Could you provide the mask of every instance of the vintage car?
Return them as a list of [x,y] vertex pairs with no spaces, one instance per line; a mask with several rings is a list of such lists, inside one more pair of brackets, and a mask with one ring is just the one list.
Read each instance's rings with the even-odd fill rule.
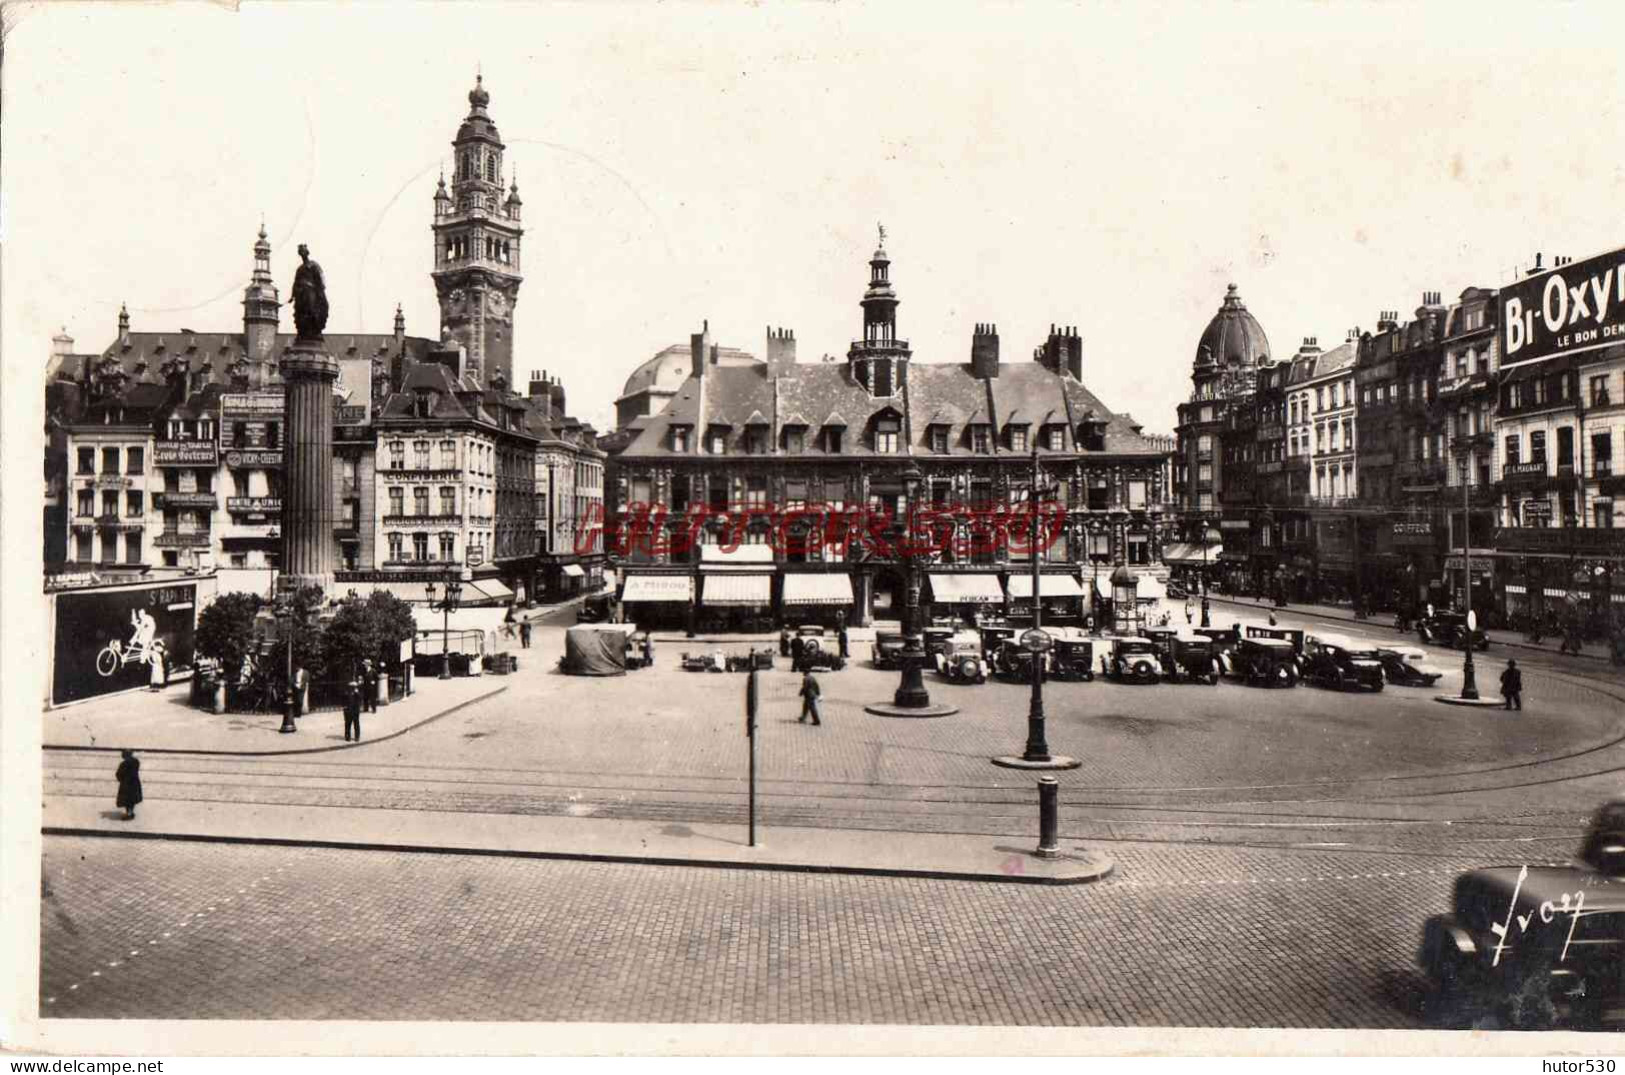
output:
[[1214,641],[1208,637],[1188,631],[1181,631],[1165,643],[1164,656],[1165,677],[1174,682],[1199,682],[1217,686],[1220,679],[1220,664]]
[[1300,655],[1304,652],[1306,632],[1300,629],[1285,628],[1270,626],[1249,625],[1244,628],[1244,637],[1255,639],[1273,639],[1285,641],[1291,646],[1294,653]]
[[774,653],[769,647],[758,650],[753,649],[743,654],[729,654],[725,657],[724,666],[726,672],[748,672],[754,669],[771,670],[774,666]]
[[1095,640],[1083,629],[1062,627],[1049,630],[1055,640],[1049,655],[1049,673],[1056,679],[1074,681],[1092,681],[1095,677],[1093,653]]
[[1487,1013],[1519,1028],[1537,1028],[1560,1024],[1590,1029],[1599,1025],[1605,1012],[1625,1000],[1625,856],[1625,799],[1606,803],[1595,816],[1582,846],[1581,865],[1567,867],[1511,865],[1472,871],[1457,878],[1450,914],[1430,917],[1424,925],[1418,961],[1433,986],[1442,1016],[1476,1022]]
[[614,593],[602,593],[586,596],[576,611],[576,619],[578,623],[602,623],[613,622],[619,611],[619,603]]
[[725,655],[718,651],[705,653],[691,654],[686,652],[681,655],[681,666],[684,671],[695,672],[711,672],[720,673],[725,670]]
[[1301,675],[1295,650],[1290,642],[1279,637],[1243,637],[1229,654],[1229,667],[1232,675],[1250,684],[1274,687],[1294,687]]
[[1031,682],[1032,673],[1031,668],[1032,653],[1023,647],[1016,639],[1008,638],[1001,642],[989,662],[995,675],[1002,680],[1024,683]]
[[1379,647],[1376,651],[1377,658],[1381,663],[1387,682],[1394,685],[1430,687],[1443,677],[1443,670],[1429,665],[1427,652],[1419,647],[1407,646]]
[[1155,683],[1160,681],[1163,673],[1163,658],[1156,643],[1144,637],[1126,637],[1113,640],[1110,652],[1101,656],[1104,676],[1112,680],[1142,683]]
[[779,640],[779,656],[790,657],[793,652],[793,646],[799,639],[806,638],[823,639],[828,633],[826,628],[820,625],[787,625],[781,628]]
[[1303,678],[1325,688],[1338,690],[1359,689],[1380,692],[1384,684],[1383,667],[1373,644],[1338,635],[1307,634],[1305,638],[1304,648],[1300,661]]
[[984,624],[979,626],[979,630],[983,652],[991,658],[998,653],[1004,642],[1016,640],[1018,629],[1010,626],[1005,621],[993,624]]
[[873,666],[878,669],[898,669],[902,667],[902,655],[906,645],[906,638],[901,632],[887,631],[879,631],[871,649]]
[[940,652],[946,652],[959,630],[958,626],[953,624],[934,623],[924,628],[923,632],[925,649],[928,656],[933,656]]
[[800,658],[802,668],[808,670],[828,669],[833,670],[842,670],[845,666],[848,660],[841,656],[837,648],[818,644],[816,640],[804,640],[802,644],[803,648]]
[[948,679],[958,682],[985,683],[992,671],[990,664],[983,653],[979,639],[973,636],[968,638],[962,635],[950,639],[945,649],[932,653],[937,671]]
[[[1465,648],[1465,641],[1468,634],[1466,615],[1460,612],[1440,610],[1420,621],[1417,628],[1418,636],[1421,642],[1439,644],[1451,648]],[[1479,628],[1472,633],[1474,649],[1484,650],[1488,648],[1489,640],[1487,634]]]

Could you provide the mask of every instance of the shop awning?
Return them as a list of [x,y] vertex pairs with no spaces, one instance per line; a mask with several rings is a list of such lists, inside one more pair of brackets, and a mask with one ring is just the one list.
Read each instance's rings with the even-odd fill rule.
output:
[[1142,601],[1161,601],[1166,599],[1167,595],[1165,586],[1161,581],[1150,575],[1140,575],[1137,584],[1136,599]]
[[[392,594],[398,598],[409,603],[422,604],[427,603],[429,599],[426,588],[427,584],[418,582],[390,582],[381,584],[376,588]],[[436,597],[443,596],[443,585],[436,585]]]
[[565,564],[562,569],[563,575],[567,577],[580,578],[585,577],[585,572],[578,564]]
[[689,602],[693,597],[693,578],[687,575],[662,575],[628,574],[621,598],[622,602]]
[[851,605],[854,601],[849,575],[841,574],[786,574],[783,583],[783,603],[787,605]]
[[1002,603],[1006,597],[997,577],[989,574],[958,574],[934,573],[929,576],[932,601],[938,603]]
[[[1043,574],[1040,578],[1040,596],[1044,598],[1079,598],[1084,596],[1083,590],[1076,578],[1069,575]],[[1030,599],[1032,592],[1032,580],[1030,575],[1013,575],[1008,580],[1008,592],[1011,599]]]
[[477,580],[469,584],[465,584],[465,599],[468,599],[468,590],[471,589],[494,601],[507,602],[512,601],[515,596],[514,591],[499,579],[495,578]]
[[1164,548],[1163,562],[1170,565],[1191,566],[1214,563],[1220,559],[1223,551],[1223,546],[1218,544],[1204,545],[1197,543],[1172,543]]
[[1546,597],[1562,599],[1567,597],[1567,591],[1563,589],[1551,588],[1546,588],[1543,592]]
[[773,546],[764,545],[741,545],[734,547],[708,545],[700,547],[702,571],[723,570],[737,570],[772,571],[774,566]]
[[724,574],[706,576],[702,592],[702,603],[709,607],[728,606],[763,606],[771,604],[771,592],[772,576],[768,574]]

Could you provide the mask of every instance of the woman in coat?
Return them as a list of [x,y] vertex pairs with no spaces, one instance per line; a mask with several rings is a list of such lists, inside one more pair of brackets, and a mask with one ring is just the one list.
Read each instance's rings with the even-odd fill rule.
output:
[[123,758],[116,771],[118,786],[116,805],[124,809],[126,820],[133,819],[135,806],[143,801],[142,788],[139,775],[140,763],[133,751],[127,749],[122,751]]

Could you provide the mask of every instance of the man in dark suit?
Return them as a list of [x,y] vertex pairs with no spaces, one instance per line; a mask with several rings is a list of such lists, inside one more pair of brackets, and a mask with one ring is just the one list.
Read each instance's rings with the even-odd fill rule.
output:
[[1521,672],[1517,667],[1515,659],[1508,659],[1508,666],[1503,672],[1500,680],[1505,709],[1521,711]]
[[821,726],[820,705],[821,687],[809,668],[804,672],[800,693],[803,700],[803,709],[798,722],[805,722],[810,714],[814,726]]
[[361,738],[360,724],[362,708],[362,691],[359,683],[352,681],[347,688],[343,710],[344,722],[344,739],[351,742],[352,734],[358,743]]

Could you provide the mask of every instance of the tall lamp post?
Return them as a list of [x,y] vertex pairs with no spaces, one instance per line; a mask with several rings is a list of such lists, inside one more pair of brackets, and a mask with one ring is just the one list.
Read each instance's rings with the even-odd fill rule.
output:
[[1206,628],[1211,626],[1210,617],[1209,583],[1209,549],[1220,540],[1220,532],[1208,527],[1206,518],[1201,521],[1202,528],[1201,537],[1203,552],[1202,590],[1201,603],[1201,626]]
[[437,604],[436,599],[436,586],[432,581],[425,587],[431,610],[439,609],[443,614],[442,665],[439,678],[443,680],[452,678],[449,663],[449,612],[459,605],[462,586],[449,572],[444,586],[444,596]]
[[991,760],[1000,767],[1031,769],[1072,769],[1082,765],[1077,759],[1050,754],[1046,738],[1042,686],[1045,655],[1053,644],[1051,637],[1042,630],[1040,526],[1039,506],[1048,493],[1040,487],[1041,475],[1036,438],[1032,447],[1027,541],[1031,563],[1031,598],[1033,606],[1033,628],[1021,635],[1021,644],[1028,654],[1031,687],[1025,748],[1020,756],[999,756]]
[[1472,700],[1480,698],[1476,685],[1473,659],[1474,637],[1476,630],[1476,616],[1472,606],[1472,585],[1470,547],[1470,488],[1467,475],[1464,471],[1462,480],[1463,496],[1463,525],[1462,544],[1463,566],[1463,592],[1465,605],[1466,623],[1464,652],[1463,683],[1460,698]]
[[286,684],[283,718],[279,733],[297,733],[295,718],[297,702],[297,686],[294,675],[293,644],[293,631],[294,591],[285,585],[276,595],[274,607],[276,614],[283,619],[283,638],[286,660],[285,664]]
[[898,558],[904,571],[905,603],[903,620],[904,646],[900,656],[901,678],[891,703],[877,703],[865,706],[865,711],[876,715],[898,717],[927,717],[946,716],[958,712],[958,707],[932,702],[923,680],[923,668],[927,661],[920,615],[920,604],[925,562],[937,549],[935,522],[933,517],[931,552],[924,551],[916,545],[913,525],[924,475],[911,457],[900,475],[907,504],[906,514],[899,528]]

